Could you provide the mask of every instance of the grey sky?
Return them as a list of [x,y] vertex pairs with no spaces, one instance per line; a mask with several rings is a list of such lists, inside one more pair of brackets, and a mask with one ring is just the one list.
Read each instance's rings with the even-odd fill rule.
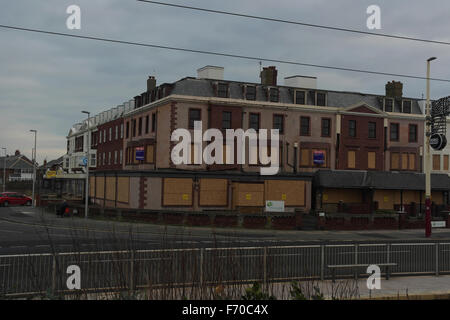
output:
[[[173,82],[186,76],[195,76],[197,68],[210,64],[225,67],[225,79],[232,80],[259,82],[259,63],[253,61],[185,53],[0,29],[0,147],[7,147],[10,154],[18,149],[30,157],[34,141],[30,129],[38,129],[38,161],[51,160],[64,154],[66,146],[65,137],[72,124],[83,119],[82,110],[90,110],[94,114],[118,105],[144,91],[147,75],[155,75],[158,83]],[[438,56],[432,65],[432,77],[450,79],[450,46],[380,38],[192,11],[146,4],[131,0],[0,0],[0,24],[180,47],[346,67],[425,76],[427,57]],[[366,30],[366,8],[372,4],[380,5],[382,25],[380,32],[446,41],[450,41],[449,1],[395,0],[337,0],[230,0],[224,1],[202,0],[189,1],[173,0],[174,3],[343,27]],[[425,81],[344,72],[276,64],[279,71],[279,84],[283,83],[283,77],[297,74],[317,76],[319,88],[383,94],[385,82],[400,79],[404,84],[404,95],[419,98],[425,91]],[[66,8],[72,4],[80,5],[82,12],[81,30],[67,30],[66,25]],[[450,95],[450,83],[432,82],[432,99]]]

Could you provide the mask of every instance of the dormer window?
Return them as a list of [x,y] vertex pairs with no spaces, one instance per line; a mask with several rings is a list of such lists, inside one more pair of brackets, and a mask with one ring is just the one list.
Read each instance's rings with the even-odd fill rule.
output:
[[217,96],[223,98],[228,98],[228,84],[226,83],[218,83]]
[[326,106],[326,93],[324,92],[317,92],[316,95],[316,105],[319,106]]
[[402,107],[403,113],[411,113],[412,101],[410,100],[403,100],[402,103],[403,104]]
[[384,111],[387,112],[393,112],[393,109],[394,99],[389,98],[385,98],[384,101]]
[[248,85],[247,84],[246,89],[245,96],[246,100],[256,100],[256,86]]
[[295,90],[294,95],[294,103],[297,104],[305,105],[306,103],[306,91],[300,90]]
[[270,88],[269,91],[269,101],[272,102],[279,102],[279,92],[278,88]]

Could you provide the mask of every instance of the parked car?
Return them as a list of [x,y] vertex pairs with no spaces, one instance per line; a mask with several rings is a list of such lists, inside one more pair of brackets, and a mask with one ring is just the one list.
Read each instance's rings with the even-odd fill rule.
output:
[[7,206],[14,205],[24,205],[31,206],[32,204],[32,198],[26,196],[19,193],[13,192],[2,192],[4,193],[0,193],[0,205],[7,207]]

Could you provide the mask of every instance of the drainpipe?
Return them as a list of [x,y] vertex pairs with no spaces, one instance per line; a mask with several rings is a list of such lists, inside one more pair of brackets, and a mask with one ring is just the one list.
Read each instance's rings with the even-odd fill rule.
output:
[[296,141],[294,144],[294,173],[297,173],[297,160],[298,148],[298,144]]

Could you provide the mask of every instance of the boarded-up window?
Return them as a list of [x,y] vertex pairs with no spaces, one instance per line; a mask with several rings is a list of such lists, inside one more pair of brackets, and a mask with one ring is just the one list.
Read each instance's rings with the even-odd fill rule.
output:
[[265,200],[281,201],[285,201],[285,206],[305,206],[305,182],[303,181],[270,180],[266,180],[265,185]]
[[443,160],[444,162],[443,166],[443,170],[448,171],[449,167],[449,155],[444,155]]
[[260,206],[260,207],[264,206],[264,184],[250,183],[233,183],[233,200],[234,206]]
[[88,179],[90,180],[89,185],[89,196],[91,197],[95,197],[95,190],[96,192],[95,187],[96,189],[95,185],[95,181],[96,177],[92,177],[92,176]]
[[163,181],[163,206],[192,206],[192,179],[182,178],[165,178]]
[[115,177],[106,177],[106,200],[110,200],[113,201],[115,200],[116,186],[116,182]]
[[103,199],[104,197],[104,184],[105,180],[104,177],[97,177],[96,180],[96,197],[99,199]]
[[407,153],[403,153],[402,156],[402,164],[401,169],[403,170],[407,170],[408,168],[408,155]]
[[202,155],[200,146],[199,144],[191,143],[190,153],[188,156],[188,158],[190,162],[191,165],[198,163],[200,163],[202,159],[201,160]]
[[398,153],[391,153],[391,169],[394,170],[398,170],[399,168],[399,161],[400,157],[399,159],[400,154]]
[[440,170],[440,155],[435,155],[437,154],[433,155],[433,170]]
[[310,162],[310,150],[308,149],[301,149],[300,161],[300,165],[303,166],[309,166]]
[[228,183],[226,179],[200,179],[200,206],[226,206],[228,203]]
[[415,161],[416,155],[414,154],[410,154],[408,155],[409,157],[409,170],[415,170]]
[[348,151],[348,168],[353,168],[357,167],[355,166],[356,162],[356,152],[354,151]]
[[376,153],[374,152],[368,152],[368,168],[371,169],[375,169],[376,167]]
[[147,145],[146,152],[146,162],[149,163],[154,163],[154,145]]
[[129,201],[129,192],[130,178],[128,177],[118,177],[117,186],[117,201],[119,202],[128,203]]

